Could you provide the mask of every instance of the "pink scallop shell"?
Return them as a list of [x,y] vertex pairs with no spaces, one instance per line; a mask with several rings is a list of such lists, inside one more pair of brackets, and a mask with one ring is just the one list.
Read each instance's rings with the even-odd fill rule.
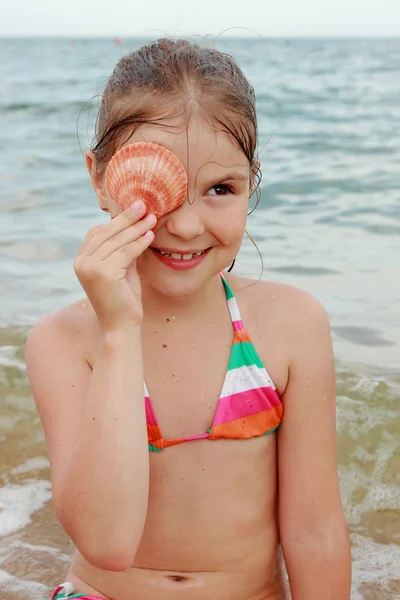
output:
[[143,200],[147,208],[147,213],[153,213],[158,219],[162,216],[171,212],[182,204],[187,194],[187,177],[185,169],[177,157],[165,147],[154,143],[138,142],[124,147],[115,154],[109,163],[106,172],[106,185],[111,198],[116,201],[123,210],[127,208],[136,200]]

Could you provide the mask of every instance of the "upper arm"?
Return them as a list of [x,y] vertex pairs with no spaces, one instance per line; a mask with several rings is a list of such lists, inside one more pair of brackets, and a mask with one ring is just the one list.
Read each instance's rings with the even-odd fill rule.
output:
[[309,294],[299,292],[293,313],[290,338],[289,377],[287,386],[282,398],[284,409],[284,417],[278,436],[279,510],[280,528],[283,545],[287,547],[307,535],[332,538],[336,533],[342,534],[345,526],[340,495],[337,468],[336,441],[336,401],[334,361],[329,321],[323,306]]
[[52,486],[54,498],[60,493],[63,479],[74,442],[88,389],[91,375],[91,370],[76,340],[76,333],[69,320],[56,313],[42,319],[30,332],[26,345],[26,365],[31,389],[43,426],[49,454]]

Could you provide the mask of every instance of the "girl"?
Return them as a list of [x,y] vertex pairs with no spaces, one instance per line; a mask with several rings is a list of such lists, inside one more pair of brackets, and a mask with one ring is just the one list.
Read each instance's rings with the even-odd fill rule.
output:
[[[285,597],[279,555],[282,546],[293,600],[349,600],[350,590],[350,557],[348,536],[341,504],[336,466],[334,366],[328,319],[323,308],[312,296],[291,286],[245,279],[224,272],[238,254],[245,230],[249,197],[259,182],[259,164],[255,158],[257,135],[255,99],[252,87],[229,55],[186,42],[162,39],[126,56],[118,63],[106,87],[99,114],[96,145],[87,154],[87,165],[100,207],[113,217],[108,224],[90,229],[80,248],[74,266],[86,298],[41,320],[31,332],[26,347],[29,379],[45,432],[50,457],[54,507],[61,524],[77,548],[65,584],[56,588],[52,598],[105,598],[111,600],[279,600]],[[188,194],[182,206],[157,221],[140,200],[124,211],[110,198],[105,182],[106,165],[119,148],[140,141],[154,142],[167,148],[181,160],[188,177]]]

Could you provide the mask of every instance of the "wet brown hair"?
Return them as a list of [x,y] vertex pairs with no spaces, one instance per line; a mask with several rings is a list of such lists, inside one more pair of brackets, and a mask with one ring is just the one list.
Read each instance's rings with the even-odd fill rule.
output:
[[257,204],[259,199],[258,192],[261,176],[258,162],[255,157],[257,142],[257,121],[254,89],[232,57],[216,49],[204,47],[183,39],[175,40],[164,38],[148,44],[120,59],[105,87],[96,125],[96,137],[91,149],[95,154],[98,177],[102,177],[108,163],[120,144],[124,143],[141,124],[151,124],[167,126],[163,121],[180,116],[187,125],[194,110],[218,130],[226,132],[237,146],[243,151],[250,163],[254,180],[252,192],[257,192]]

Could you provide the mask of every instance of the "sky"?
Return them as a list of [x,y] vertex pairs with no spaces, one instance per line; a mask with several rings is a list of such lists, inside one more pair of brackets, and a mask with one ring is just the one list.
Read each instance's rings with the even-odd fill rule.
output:
[[161,32],[170,35],[252,35],[280,37],[326,36],[335,37],[400,36],[400,0],[196,0],[152,0],[148,1],[130,0],[0,0],[0,36],[95,36],[152,37]]

